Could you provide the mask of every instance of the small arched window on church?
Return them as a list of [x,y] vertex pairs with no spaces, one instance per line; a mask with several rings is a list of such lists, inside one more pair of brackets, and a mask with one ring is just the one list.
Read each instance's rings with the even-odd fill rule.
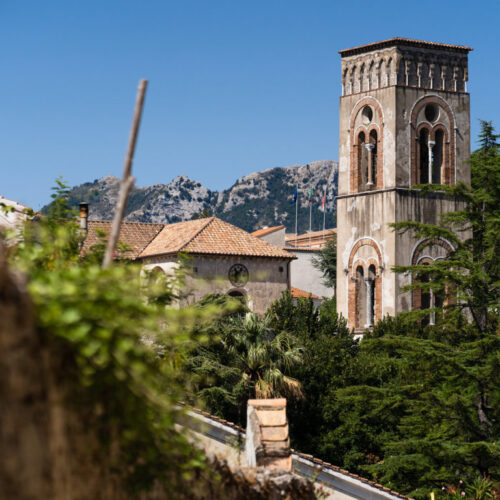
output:
[[417,182],[419,184],[427,184],[429,181],[429,132],[427,128],[422,128],[418,137],[419,143],[419,166]]
[[357,267],[356,272],[356,319],[355,324],[356,328],[360,329],[365,327],[366,321],[366,287],[364,279],[364,271],[361,265]]

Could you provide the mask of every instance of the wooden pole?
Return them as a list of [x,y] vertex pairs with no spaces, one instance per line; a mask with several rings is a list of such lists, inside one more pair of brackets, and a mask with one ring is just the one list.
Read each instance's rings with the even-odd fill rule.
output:
[[136,179],[131,176],[131,171],[135,149],[142,113],[146,89],[148,81],[143,79],[139,82],[132,125],[130,133],[127,151],[125,157],[122,180],[121,179],[119,195],[110,235],[107,245],[102,265],[103,269],[109,268],[112,262],[114,253],[118,242],[120,228],[127,203],[129,194]]

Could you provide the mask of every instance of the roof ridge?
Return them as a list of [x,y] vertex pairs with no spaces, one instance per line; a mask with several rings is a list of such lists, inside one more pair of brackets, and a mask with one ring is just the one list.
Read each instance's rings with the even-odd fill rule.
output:
[[[200,233],[204,231],[216,218],[215,216],[212,216],[207,218],[207,222],[186,241],[183,243],[181,245],[176,251],[180,251],[200,235]],[[185,222],[189,222],[191,221],[187,221]]]
[[[216,219],[223,223],[234,227],[241,232],[248,236],[257,240],[266,246],[270,246],[274,248],[278,248],[281,249],[282,247],[271,243],[258,237],[239,227],[221,219],[214,217],[214,219]],[[275,226],[278,227],[280,226]]]

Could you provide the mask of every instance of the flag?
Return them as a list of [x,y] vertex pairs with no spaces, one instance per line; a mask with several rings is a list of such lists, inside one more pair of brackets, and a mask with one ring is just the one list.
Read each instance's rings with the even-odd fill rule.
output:
[[308,203],[311,204],[312,198],[312,187],[310,187],[308,199]]
[[322,205],[323,209],[324,209],[326,201],[326,192],[325,190],[322,201]]
[[298,183],[295,188],[295,190],[293,196],[293,203],[296,203],[298,195]]

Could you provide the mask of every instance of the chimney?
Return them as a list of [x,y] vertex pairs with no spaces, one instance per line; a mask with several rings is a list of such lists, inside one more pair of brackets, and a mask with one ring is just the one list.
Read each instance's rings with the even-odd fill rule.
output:
[[292,460],[289,439],[289,431],[286,413],[286,398],[276,399],[258,399],[248,400],[247,417],[246,442],[245,446],[248,466],[252,467],[261,466],[292,472]]
[[81,229],[86,232],[88,227],[88,219],[89,207],[88,203],[84,202],[80,202],[79,206],[80,228]]

